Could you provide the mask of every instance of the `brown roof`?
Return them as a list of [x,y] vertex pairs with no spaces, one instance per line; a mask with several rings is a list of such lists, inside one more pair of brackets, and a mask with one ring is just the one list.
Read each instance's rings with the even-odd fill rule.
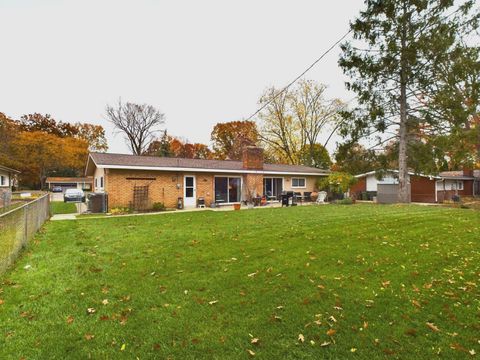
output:
[[[224,160],[214,160],[196,159],[143,156],[107,153],[91,153],[90,155],[96,165],[105,167],[112,166],[124,166],[153,167],[189,168],[194,169],[209,169],[221,171],[226,170],[230,171],[235,170],[241,172],[245,171],[242,161]],[[299,165],[269,164],[264,164],[263,171],[281,172],[290,173],[306,173],[325,174],[330,171],[321,169]]]
[[91,177],[47,177],[46,182],[49,183],[74,183],[93,182],[93,178]]
[[[463,171],[461,170],[459,171],[447,171],[441,172],[439,173],[440,177],[445,178],[473,178],[470,176],[465,176]],[[473,176],[476,177],[480,177],[480,170],[474,170],[473,172]]]

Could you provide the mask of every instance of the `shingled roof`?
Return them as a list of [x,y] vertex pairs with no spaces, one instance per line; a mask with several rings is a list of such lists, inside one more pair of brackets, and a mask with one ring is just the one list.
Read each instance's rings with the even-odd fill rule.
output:
[[[468,179],[472,179],[472,177],[470,176],[466,176],[462,170],[458,171],[448,171],[440,172],[440,174],[439,174],[442,178],[453,179],[457,179],[461,178]],[[478,178],[480,178],[480,170],[473,170],[473,177]]]
[[[218,172],[227,171],[237,171],[240,173],[249,171],[244,169],[242,161],[224,160],[212,160],[198,159],[176,158],[149,156],[143,156],[109,153],[90,153],[90,157],[97,167],[106,168],[118,168],[116,169],[126,168],[130,169],[135,167],[152,169],[159,168],[159,170],[167,170],[183,169],[218,171]],[[299,165],[269,164],[265,163],[262,170],[254,171],[260,173],[265,173],[276,172],[281,173],[321,175],[328,174],[330,171],[321,169]]]

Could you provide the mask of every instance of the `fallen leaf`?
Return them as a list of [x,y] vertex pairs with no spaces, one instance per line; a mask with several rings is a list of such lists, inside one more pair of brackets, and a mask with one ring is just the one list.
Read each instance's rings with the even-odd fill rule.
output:
[[124,351],[126,347],[126,344],[122,344],[121,349],[120,347],[120,351]]
[[2,299],[0,299],[0,305],[3,305],[4,304],[4,300]]
[[102,304],[105,305],[107,305],[109,303],[108,299],[104,299],[103,301],[102,299]]
[[74,317],[70,315],[71,316],[68,316],[66,321],[67,321],[68,324],[72,324],[74,320]]
[[88,341],[93,339],[95,337],[93,336],[95,335],[89,334],[88,333],[84,335],[84,338]]
[[304,336],[303,334],[299,334],[298,337],[298,341],[302,343],[305,341]]
[[323,347],[325,347],[331,344],[331,342],[324,341],[320,346]]
[[353,353],[357,351],[357,349],[356,348],[352,348],[349,350]]
[[420,308],[421,308],[421,304],[416,300],[412,300],[412,304],[417,307]]
[[258,344],[259,343],[259,339],[258,338],[254,338],[251,340],[251,344]]
[[254,355],[255,357],[255,352],[249,349],[247,349],[248,354],[253,357]]
[[336,332],[336,330],[334,329],[329,329],[326,334],[329,336],[333,336]]
[[92,314],[96,312],[97,311],[93,308],[87,308],[87,312],[88,314]]
[[474,349],[470,349],[472,350],[469,350],[469,354],[472,356],[474,356],[476,353]]
[[439,332],[440,331],[438,327],[433,324],[433,323],[428,322],[426,323],[427,327],[429,327],[432,331],[436,332]]
[[214,301],[210,301],[209,304],[209,305],[213,305],[219,302],[217,301],[219,300],[212,300]]
[[363,326],[364,329],[367,329],[369,324],[367,323],[369,322],[364,321]]

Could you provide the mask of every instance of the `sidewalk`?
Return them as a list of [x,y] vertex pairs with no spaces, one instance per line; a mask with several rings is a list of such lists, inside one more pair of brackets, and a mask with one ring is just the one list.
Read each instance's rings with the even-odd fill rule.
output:
[[[235,211],[233,206],[224,206],[216,208],[195,208],[169,211],[157,212],[139,213],[119,215],[108,215],[96,216],[76,217],[77,214],[57,214],[53,216],[49,219],[53,221],[72,220],[104,219],[124,217],[143,216],[159,215],[172,214],[177,214],[193,212],[204,211],[215,211],[219,212],[226,211]],[[266,206],[261,206],[250,209],[246,206],[242,206],[240,210],[254,210],[263,209],[280,208],[282,204],[278,203],[274,203]],[[316,203],[312,203],[308,203],[298,204],[300,206],[308,206]]]

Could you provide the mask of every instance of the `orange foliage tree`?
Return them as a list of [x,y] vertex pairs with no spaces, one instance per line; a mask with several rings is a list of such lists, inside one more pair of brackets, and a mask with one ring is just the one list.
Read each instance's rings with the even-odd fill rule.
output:
[[58,169],[65,168],[75,169],[80,172],[83,168],[88,154],[88,145],[86,140],[69,137],[62,138],[42,131],[23,131],[18,134],[14,146],[15,159],[17,163],[16,168],[21,171],[20,178],[22,184],[37,187],[44,188],[46,177]]
[[259,134],[255,122],[251,121],[231,121],[233,122],[219,123],[215,125],[211,134],[211,139],[213,146],[215,157],[219,159],[223,159],[240,160],[242,157],[242,150],[247,145],[254,145],[258,143],[259,139]]

